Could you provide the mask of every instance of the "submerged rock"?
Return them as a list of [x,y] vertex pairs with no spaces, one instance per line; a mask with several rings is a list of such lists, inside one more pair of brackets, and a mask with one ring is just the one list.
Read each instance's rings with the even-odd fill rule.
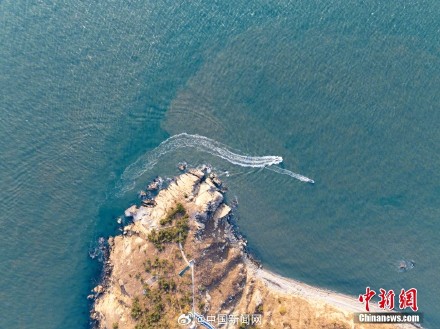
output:
[[140,191],[138,196],[139,196],[140,199],[143,200],[147,197],[147,193],[144,191]]
[[185,162],[179,162],[177,166],[180,171],[185,171],[187,167],[187,163]]
[[147,191],[156,191],[160,189],[163,183],[163,179],[160,177],[156,177],[152,182],[148,184],[147,189]]
[[415,264],[415,262],[411,260],[407,260],[403,259],[399,261],[398,270],[400,272],[405,272],[414,268]]

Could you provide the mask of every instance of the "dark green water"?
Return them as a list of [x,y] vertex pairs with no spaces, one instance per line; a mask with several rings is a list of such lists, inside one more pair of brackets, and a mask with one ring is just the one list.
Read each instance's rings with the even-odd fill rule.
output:
[[[240,225],[254,251],[266,267],[287,276],[354,295],[365,292],[365,287],[395,289],[417,287],[420,307],[427,328],[440,327],[439,295],[440,243],[438,236],[440,212],[440,128],[440,3],[433,1],[402,1],[398,3],[333,1],[257,3],[161,2],[127,1],[90,2],[72,1],[5,1],[0,2],[0,247],[0,328],[87,328],[89,304],[85,298],[98,279],[100,264],[87,256],[99,236],[116,233],[116,218],[135,196],[136,189],[116,199],[114,187],[126,167],[174,133],[196,133],[215,139],[247,155],[283,155],[285,168],[315,179],[313,186],[270,171],[236,166],[209,154],[186,148],[166,155],[141,179],[176,174],[175,164],[183,159],[193,164],[209,162],[220,170],[229,170],[230,198],[238,196]],[[415,260],[415,269],[399,274],[395,266],[401,258]]]

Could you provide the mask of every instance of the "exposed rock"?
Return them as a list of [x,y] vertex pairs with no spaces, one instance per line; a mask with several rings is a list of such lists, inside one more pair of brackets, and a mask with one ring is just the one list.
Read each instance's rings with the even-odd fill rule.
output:
[[204,176],[205,175],[203,171],[199,169],[192,168],[188,170],[188,174],[189,173],[199,178],[200,179],[202,179]]
[[104,291],[104,287],[101,285],[96,286],[93,290],[93,292],[97,293],[95,294],[100,294]]
[[[192,294],[190,268],[182,255],[177,243],[166,243],[161,252],[148,236],[152,233],[174,226],[177,220],[169,217],[175,216],[180,220],[188,218],[189,232],[183,247],[185,253],[191,259],[195,277],[195,291],[196,311],[204,316],[220,314],[232,315],[261,314],[261,324],[256,328],[292,328],[311,329],[324,328],[377,329],[381,328],[390,329],[395,327],[388,325],[364,325],[353,323],[352,312],[361,306],[355,299],[347,296],[335,297],[338,302],[335,306],[332,299],[325,299],[334,294],[277,276],[260,268],[245,252],[246,241],[236,234],[230,222],[231,208],[224,203],[222,194],[219,189],[222,185],[215,175],[205,176],[210,171],[208,167],[203,170],[193,169],[171,181],[168,187],[159,191],[153,203],[138,207],[132,206],[125,211],[126,217],[133,217],[133,223],[124,227],[123,234],[109,239],[110,254],[104,269],[105,277],[102,283],[93,289],[95,301],[91,315],[99,329],[110,328],[117,324],[119,329],[134,329],[138,323],[151,314],[146,311],[153,300],[150,296],[155,291],[162,304],[156,305],[157,312],[162,312],[158,321],[152,328],[183,328],[176,322],[180,314],[190,311]],[[228,323],[220,328],[236,328],[239,326]],[[162,268],[172,268],[165,275]]]
[[202,222],[195,221],[196,226],[198,230],[203,230],[205,228],[205,224],[201,223]]
[[133,205],[124,211],[126,212],[124,213],[125,217],[134,217],[136,214],[138,209],[137,209],[136,205]]
[[157,204],[155,200],[153,199],[145,199],[142,201],[142,205],[146,207],[153,207]]
[[157,177],[157,178],[147,186],[147,191],[155,191],[159,190],[163,182],[163,179],[159,177]]
[[206,217],[207,213],[215,211],[223,200],[223,196],[217,189],[212,189],[212,185],[207,181],[202,183],[201,183],[199,188],[198,195],[195,199],[194,203],[201,209],[202,216]]
[[231,208],[227,205],[223,203],[218,207],[213,216],[213,220],[216,220],[221,219],[229,215],[231,211]]
[[210,176],[209,176],[212,181],[217,188],[221,189],[223,184],[221,180],[220,180],[216,174],[212,173],[211,172]]

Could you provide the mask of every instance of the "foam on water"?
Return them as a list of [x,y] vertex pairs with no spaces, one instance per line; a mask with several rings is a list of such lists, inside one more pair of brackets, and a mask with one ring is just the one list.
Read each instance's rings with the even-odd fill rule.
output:
[[286,169],[281,168],[277,166],[270,166],[272,167],[267,167],[265,168],[280,174],[284,174],[299,180],[305,182],[307,182],[313,184],[316,182],[314,180],[302,175],[298,174]]
[[[200,151],[205,152],[223,159],[235,165],[244,167],[265,168],[273,168],[269,166],[281,163],[284,159],[280,156],[255,156],[241,155],[233,152],[225,145],[219,142],[204,136],[193,134],[182,133],[170,137],[153,150],[146,153],[125,169],[123,173],[120,181],[117,186],[118,191],[117,195],[122,195],[126,192],[134,188],[136,179],[154,167],[162,156],[181,148],[194,148]],[[301,181],[314,183],[314,181],[306,177],[275,166],[272,170],[278,173],[286,174]]]

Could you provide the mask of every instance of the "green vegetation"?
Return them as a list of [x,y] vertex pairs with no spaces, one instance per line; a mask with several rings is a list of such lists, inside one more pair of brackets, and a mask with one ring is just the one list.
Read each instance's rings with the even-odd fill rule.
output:
[[[166,321],[162,321],[165,309],[165,305],[162,299],[163,289],[155,289],[153,290],[146,286],[144,292],[145,296],[141,302],[138,297],[134,298],[132,305],[132,309],[131,314],[134,319],[138,320],[138,324],[136,326],[137,329],[141,329],[158,328],[166,327],[166,323],[160,323]],[[141,303],[143,304],[141,307]]]
[[159,251],[163,251],[166,243],[177,242],[183,243],[188,235],[189,227],[189,219],[185,209],[182,204],[178,203],[167,215],[167,216],[159,221],[162,226],[167,225],[172,225],[159,230],[153,230],[148,236],[148,240],[154,244]]
[[158,255],[164,255],[163,258],[156,256],[147,256],[144,265],[144,269],[151,277],[155,277],[157,280],[149,280],[143,286],[143,295],[137,297],[132,300],[131,316],[136,320],[136,329],[168,329],[174,325],[177,318],[180,314],[189,312],[191,309],[192,301],[191,276],[178,277],[178,273],[185,265],[177,245],[172,243],[185,242],[189,232],[189,219],[186,211],[182,204],[179,203],[169,211],[165,218],[161,219],[160,223],[162,227],[158,230],[154,230],[148,235],[148,239],[161,253]]
[[176,283],[171,279],[160,278],[158,282],[159,290],[163,291],[164,292],[168,292],[173,291],[173,293],[176,289]]
[[166,329],[171,328],[169,324],[177,318],[181,314],[189,311],[192,303],[191,286],[191,281],[189,276],[181,278],[176,275],[175,263],[160,259],[156,257],[154,260],[147,260],[146,262],[151,270],[156,272],[159,279],[151,285],[145,284],[143,287],[143,296],[134,298],[132,302],[131,316],[137,321],[135,329]]
[[112,328],[113,329],[118,329],[119,328],[119,324],[117,323],[113,323]]
[[163,226],[169,224],[175,219],[177,215],[181,215],[179,216],[183,217],[187,215],[186,210],[182,204],[181,203],[177,203],[177,205],[170,210],[166,217],[161,219],[159,223]]
[[168,318],[175,320],[182,310],[189,311],[192,299],[189,290],[189,283],[184,281],[179,285],[172,278],[168,278],[169,272],[165,272],[153,286],[144,285],[144,296],[134,298],[132,304],[132,310],[131,315],[137,322],[136,329],[150,329],[169,328]]
[[167,217],[161,219],[160,221],[160,225],[164,226],[165,225],[171,224],[172,220],[172,218],[167,216]]
[[157,273],[158,272],[162,272],[166,270],[171,266],[170,262],[166,259],[164,259],[162,260],[157,257],[156,256],[153,262],[149,259],[146,260],[145,265],[145,270],[147,273],[151,273],[153,271]]
[[132,304],[131,315],[134,319],[138,319],[142,314],[142,310],[139,302],[139,298],[135,297]]

